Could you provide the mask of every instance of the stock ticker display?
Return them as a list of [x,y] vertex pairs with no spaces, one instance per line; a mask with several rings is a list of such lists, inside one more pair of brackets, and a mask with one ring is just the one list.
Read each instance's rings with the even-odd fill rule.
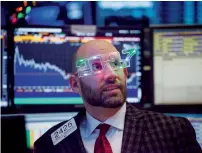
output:
[[1,61],[1,71],[0,69],[1,75],[1,104],[0,102],[1,107],[5,107],[8,106],[8,101],[7,84],[7,57],[8,59],[7,52],[7,31],[5,29],[1,29],[1,33],[0,37],[1,41],[1,55],[0,53]]
[[[107,29],[99,31],[99,33],[90,34],[86,33],[82,34],[80,33],[73,35],[70,33],[64,32],[64,30],[60,28],[19,28],[15,29],[14,38],[15,45],[14,64],[14,103],[17,104],[83,104],[81,97],[77,94],[72,92],[68,81],[71,70],[71,59],[73,52],[75,52],[81,44],[94,39],[104,39],[112,43],[120,51],[124,49],[128,49],[134,47],[139,48],[138,52],[133,56],[129,70],[131,72],[127,81],[128,87],[128,102],[139,102],[141,98],[140,78],[141,76],[140,68],[141,40],[141,31],[136,29],[134,30],[122,30],[118,29],[113,31]],[[128,33],[126,38],[125,32]],[[120,36],[114,36],[118,34]]]
[[166,29],[154,29],[153,34],[153,39],[154,61],[154,75],[155,103],[158,104],[202,104],[202,58],[202,28],[168,28]]

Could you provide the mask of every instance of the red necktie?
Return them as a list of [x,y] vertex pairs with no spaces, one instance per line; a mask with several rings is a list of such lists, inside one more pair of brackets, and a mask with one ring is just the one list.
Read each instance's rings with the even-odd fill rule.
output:
[[110,127],[110,125],[106,124],[101,124],[96,128],[100,129],[100,133],[97,139],[96,140],[95,144],[94,153],[112,153],[112,150],[110,144],[105,135]]

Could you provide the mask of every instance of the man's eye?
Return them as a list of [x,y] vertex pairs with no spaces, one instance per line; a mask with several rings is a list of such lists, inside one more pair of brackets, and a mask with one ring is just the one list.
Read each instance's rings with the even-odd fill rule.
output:
[[121,65],[121,62],[117,61],[115,61],[111,62],[111,63],[113,67],[117,67]]
[[101,70],[102,70],[102,65],[98,63],[96,63],[92,65],[92,67],[94,71]]

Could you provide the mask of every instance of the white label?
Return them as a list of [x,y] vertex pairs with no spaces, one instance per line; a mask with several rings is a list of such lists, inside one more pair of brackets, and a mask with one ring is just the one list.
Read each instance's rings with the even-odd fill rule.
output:
[[58,144],[60,142],[69,135],[74,132],[77,128],[77,126],[75,122],[74,118],[73,118],[67,122],[51,134],[51,137],[54,145]]

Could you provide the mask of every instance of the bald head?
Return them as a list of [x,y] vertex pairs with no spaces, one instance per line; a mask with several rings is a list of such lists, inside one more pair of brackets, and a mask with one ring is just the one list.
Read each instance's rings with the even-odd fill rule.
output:
[[78,50],[76,51],[72,60],[72,68],[73,72],[76,72],[76,68],[75,63],[76,60],[82,58],[86,58],[90,57],[94,55],[106,53],[113,52],[118,52],[116,48],[109,42],[104,40],[92,40],[80,46]]

